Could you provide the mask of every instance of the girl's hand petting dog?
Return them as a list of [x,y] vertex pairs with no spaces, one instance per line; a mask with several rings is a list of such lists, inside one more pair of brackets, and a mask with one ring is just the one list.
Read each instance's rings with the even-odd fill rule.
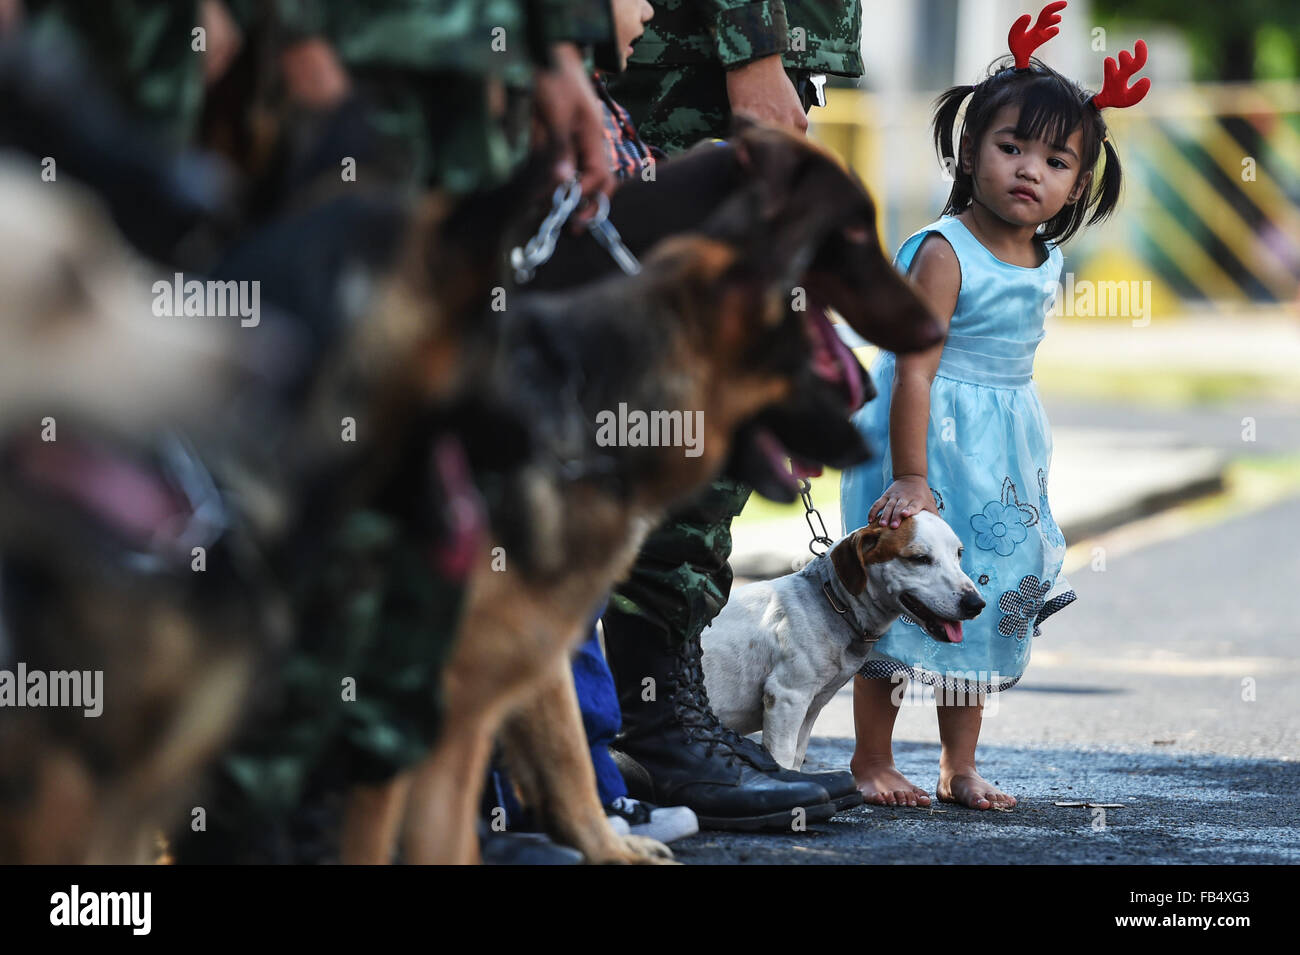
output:
[[940,516],[925,477],[918,475],[903,475],[896,478],[868,510],[868,522],[875,522],[878,512],[881,525],[897,527],[902,519],[924,510]]

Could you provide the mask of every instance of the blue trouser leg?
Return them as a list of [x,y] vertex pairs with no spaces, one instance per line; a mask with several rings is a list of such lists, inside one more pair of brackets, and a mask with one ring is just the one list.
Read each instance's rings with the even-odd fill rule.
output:
[[[621,728],[621,713],[612,675],[601,651],[595,625],[604,611],[603,605],[601,611],[592,617],[590,637],[577,649],[572,662],[572,674],[595,773],[598,791],[602,805],[607,805],[615,799],[627,795],[626,785],[607,748]],[[505,808],[510,828],[516,828],[524,820],[504,770],[494,766],[484,797],[483,811],[488,816],[496,805]]]
[[577,650],[572,663],[573,676],[596,777],[597,785],[602,805],[607,805],[615,799],[627,795],[626,785],[608,749],[621,727],[621,712],[612,675],[601,651],[593,621],[591,636]]

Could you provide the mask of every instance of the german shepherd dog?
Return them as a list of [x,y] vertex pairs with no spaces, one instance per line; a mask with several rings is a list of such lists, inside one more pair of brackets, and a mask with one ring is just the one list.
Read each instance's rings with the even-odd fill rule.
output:
[[[0,667],[13,682],[0,717],[0,860],[8,862],[118,862],[148,857],[155,826],[178,811],[196,773],[224,741],[236,719],[260,634],[269,628],[271,609],[251,577],[242,575],[244,539],[199,455],[181,432],[199,433],[214,403],[228,392],[230,368],[224,338],[213,325],[151,317],[151,278],[160,273],[127,247],[90,191],[72,181],[34,185],[33,158],[8,153],[0,178],[0,373]],[[79,689],[84,706],[38,695],[41,682],[52,695],[56,681]]]
[[[829,306],[861,336],[885,349],[902,353],[938,341],[943,333],[930,315],[917,312],[918,303],[910,286],[893,268],[880,249],[874,203],[854,173],[817,145],[737,116],[733,138],[724,142],[706,142],[658,167],[654,181],[632,180],[615,192],[609,215],[632,253],[640,256],[665,236],[695,229],[742,188],[758,189],[762,206],[775,209],[799,183],[820,214],[821,239],[790,297],[815,315]],[[853,410],[876,395],[867,372],[836,377],[835,365],[857,366],[824,322],[808,321],[813,361],[824,373],[790,399],[768,409],[744,426],[746,434],[737,444],[737,454],[767,453],[775,440],[794,456],[797,472],[815,463],[844,468],[861,455],[861,439],[840,415],[823,414],[839,395]],[[617,268],[608,253],[589,234],[565,235],[530,287],[538,291],[570,288]],[[797,486],[786,469],[739,463],[734,467],[751,473],[756,491],[773,500],[793,501]]]
[[[526,297],[505,311],[496,381],[531,427],[537,451],[525,467],[485,478],[496,564],[484,553],[473,574],[462,631],[446,673],[447,717],[442,736],[410,792],[406,861],[464,863],[477,860],[475,814],[484,771],[498,727],[516,784],[558,839],[580,850],[589,862],[655,863],[671,857],[666,848],[646,839],[615,835],[600,807],[569,668],[568,652],[580,642],[591,615],[630,566],[645,535],[676,504],[726,469],[771,497],[793,499],[795,487],[778,434],[794,436],[799,454],[841,466],[865,459],[867,450],[846,417],[864,393],[864,371],[841,344],[820,308],[792,309],[792,291],[808,289],[876,341],[900,352],[932,345],[940,333],[931,315],[880,254],[871,199],[833,157],[802,139],[760,125],[746,125],[728,150],[698,158],[723,174],[710,202],[684,210],[674,187],[696,188],[690,159],[666,168],[659,182],[618,193],[665,211],[620,219],[635,250],[651,249],[638,276],[612,277],[564,292]],[[702,442],[693,455],[680,447],[613,446],[599,438],[596,422],[620,408],[699,415]],[[372,860],[384,861],[390,832],[375,832]]]

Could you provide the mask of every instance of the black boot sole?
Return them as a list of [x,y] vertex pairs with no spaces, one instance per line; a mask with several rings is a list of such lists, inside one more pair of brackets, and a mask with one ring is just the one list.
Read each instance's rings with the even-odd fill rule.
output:
[[836,813],[865,804],[865,800],[860,791],[855,792],[833,799],[834,812]]
[[[700,830],[731,831],[751,832],[756,831],[794,831],[791,826],[794,820],[793,809],[756,816],[742,817],[712,817],[697,813]],[[812,806],[801,807],[804,811],[804,822],[826,822],[838,811],[832,803],[828,802]]]

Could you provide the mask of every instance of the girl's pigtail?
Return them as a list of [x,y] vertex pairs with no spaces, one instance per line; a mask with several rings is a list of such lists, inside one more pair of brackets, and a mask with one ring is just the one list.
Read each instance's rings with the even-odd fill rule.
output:
[[962,172],[960,164],[960,145],[953,146],[957,118],[962,104],[976,87],[970,85],[949,87],[935,102],[933,122],[934,145],[938,156],[945,169],[952,174],[954,185],[942,215],[959,213],[969,202],[969,182]]
[[1096,191],[1096,204],[1088,224],[1094,225],[1108,217],[1117,207],[1120,196],[1122,181],[1122,171],[1118,153],[1111,141],[1108,133],[1103,131],[1103,148],[1105,153],[1104,168],[1099,186]]

